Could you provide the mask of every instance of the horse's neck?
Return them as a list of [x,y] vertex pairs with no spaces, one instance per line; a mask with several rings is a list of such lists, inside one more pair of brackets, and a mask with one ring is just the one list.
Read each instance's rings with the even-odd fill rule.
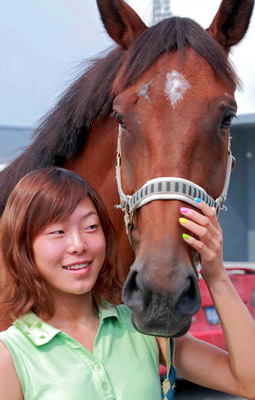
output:
[[115,171],[116,149],[117,134],[114,130],[112,122],[109,118],[105,118],[102,122],[96,122],[90,130],[84,147],[75,157],[65,163],[65,167],[76,172],[90,183],[100,194],[107,205],[111,207],[111,203],[114,204],[117,200],[117,188],[115,184]]
[[133,261],[134,256],[127,239],[124,224],[122,211],[113,207],[119,203],[119,199],[115,175],[117,140],[118,130],[116,126],[116,122],[110,118],[106,118],[95,124],[90,131],[83,150],[71,160],[66,163],[65,167],[74,171],[87,180],[100,194],[105,203],[111,219],[115,227],[117,234],[118,251],[121,256],[123,279],[125,278]]

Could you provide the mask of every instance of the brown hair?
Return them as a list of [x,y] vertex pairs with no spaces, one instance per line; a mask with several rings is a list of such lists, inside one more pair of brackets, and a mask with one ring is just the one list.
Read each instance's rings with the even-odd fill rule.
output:
[[34,239],[41,230],[50,223],[64,219],[69,216],[84,197],[89,196],[97,210],[106,241],[106,254],[104,263],[94,288],[93,295],[98,304],[102,295],[106,299],[114,300],[114,295],[120,291],[120,285],[117,272],[118,268],[118,259],[115,241],[115,232],[102,199],[94,189],[85,181],[73,172],[60,168],[52,167],[41,170],[36,170],[23,177],[15,187],[9,198],[1,220],[1,261],[2,267],[1,286],[1,295],[4,308],[7,316],[14,319],[30,310],[50,318],[54,312],[54,305],[46,284],[36,267],[33,256],[32,245]]

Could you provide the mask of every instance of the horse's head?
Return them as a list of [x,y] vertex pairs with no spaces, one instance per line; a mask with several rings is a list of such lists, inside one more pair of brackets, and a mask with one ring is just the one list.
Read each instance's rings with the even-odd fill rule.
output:
[[[194,206],[193,197],[207,198],[208,202],[217,206],[212,200],[219,199],[223,191],[227,172],[229,144],[229,129],[236,110],[236,104],[234,100],[234,86],[224,83],[214,72],[210,65],[191,48],[185,55],[185,62],[181,66],[178,53],[162,55],[150,70],[146,72],[141,80],[121,93],[115,98],[114,107],[121,124],[120,133],[121,167],[118,174],[120,187],[126,195],[138,192],[138,201],[134,197],[135,208],[133,218],[128,221],[129,235],[135,251],[136,259],[132,267],[125,285],[123,294],[124,301],[134,311],[133,318],[137,328],[141,331],[175,335],[184,333],[190,325],[191,317],[200,307],[200,297],[197,278],[194,266],[194,255],[181,238],[183,230],[178,221],[180,206],[185,206],[185,201]],[[138,191],[148,181],[143,190]]]
[[[150,28],[146,27],[137,14],[123,1],[97,0],[103,22],[109,34],[126,52],[125,60],[120,68],[113,87],[114,99],[113,108],[120,126],[119,143],[119,166],[117,176],[123,209],[130,207],[126,216],[128,229],[135,253],[135,259],[124,287],[123,299],[133,312],[133,321],[138,330],[146,333],[167,336],[177,336],[185,333],[189,328],[192,316],[200,307],[200,296],[193,255],[181,238],[183,228],[178,224],[179,210],[187,202],[194,206],[193,197],[202,196],[213,204],[227,187],[226,181],[229,147],[229,135],[231,122],[236,113],[235,92],[237,79],[227,59],[230,48],[241,40],[247,29],[253,6],[253,0],[223,0],[218,12],[207,32],[190,19],[170,18]],[[126,194],[131,195],[138,191],[135,198],[126,198]],[[154,180],[140,191],[141,187],[149,180]],[[165,197],[174,201],[163,200]]]

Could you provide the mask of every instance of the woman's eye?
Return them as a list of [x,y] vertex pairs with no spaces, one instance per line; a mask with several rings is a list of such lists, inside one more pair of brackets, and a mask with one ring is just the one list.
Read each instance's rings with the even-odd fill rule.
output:
[[53,230],[55,231],[50,231],[49,234],[52,235],[59,235],[64,234],[64,231],[62,230]]
[[233,118],[237,117],[233,114],[227,114],[221,122],[220,127],[221,129],[225,129],[226,130],[230,128],[232,124]]
[[96,229],[97,228],[97,224],[93,224],[91,225],[90,225],[87,227],[86,228],[87,231],[91,231]]
[[97,225],[95,224],[91,225],[89,225],[88,229],[91,230],[93,230],[97,228]]
[[117,121],[121,127],[122,129],[126,129],[126,127],[122,120],[122,118],[116,111],[115,113],[115,117]]

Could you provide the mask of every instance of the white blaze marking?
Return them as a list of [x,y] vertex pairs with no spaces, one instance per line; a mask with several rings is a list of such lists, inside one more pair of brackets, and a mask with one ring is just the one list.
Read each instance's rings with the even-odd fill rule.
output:
[[175,107],[176,104],[183,99],[184,95],[189,88],[191,88],[191,86],[187,80],[186,80],[182,74],[174,70],[171,72],[166,74],[166,81],[165,92],[173,107]]

